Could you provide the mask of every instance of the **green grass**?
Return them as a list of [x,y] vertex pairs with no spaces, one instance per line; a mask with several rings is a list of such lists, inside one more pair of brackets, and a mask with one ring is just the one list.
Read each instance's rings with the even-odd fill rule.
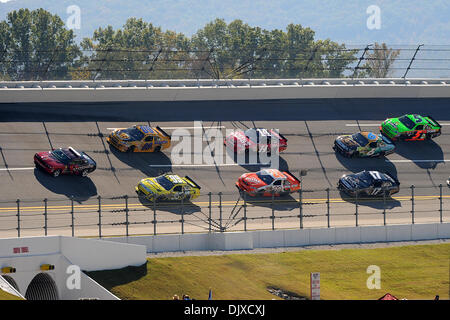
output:
[[[311,272],[321,272],[321,298],[326,300],[339,299],[377,299],[388,292],[399,298],[432,300],[437,294],[442,299],[449,299],[449,285],[450,244],[437,244],[435,245],[418,245],[373,249],[311,250],[265,254],[233,254],[216,256],[200,256],[157,258],[148,259],[147,263],[140,267],[132,267],[116,270],[89,272],[90,276],[121,299],[139,299],[162,300],[172,299],[173,295],[189,294],[193,298],[199,300],[207,300],[210,287],[213,291],[213,300],[237,300],[250,299],[261,300],[280,299],[267,291],[267,287],[271,286],[295,293],[301,296],[309,297],[309,278]],[[378,265],[381,270],[381,289],[367,289],[366,282],[369,276],[366,272],[368,265]]]

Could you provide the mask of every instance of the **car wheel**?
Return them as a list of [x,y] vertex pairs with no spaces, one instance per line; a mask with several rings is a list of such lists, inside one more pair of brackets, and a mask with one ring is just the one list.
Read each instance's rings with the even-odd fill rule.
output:
[[88,174],[88,170],[84,170],[81,172],[81,176],[86,177]]
[[161,150],[161,146],[157,146],[154,151],[156,152],[160,152]]
[[53,177],[58,177],[60,175],[61,171],[59,170],[54,170],[52,173]]
[[130,146],[127,150],[127,151],[125,152],[130,153],[134,152],[135,148],[135,146]]
[[383,151],[379,153],[378,156],[378,157],[383,158],[381,157],[385,157],[385,152]]

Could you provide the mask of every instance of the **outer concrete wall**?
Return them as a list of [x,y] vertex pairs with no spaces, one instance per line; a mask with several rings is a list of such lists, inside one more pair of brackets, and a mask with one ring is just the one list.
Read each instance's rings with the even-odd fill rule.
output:
[[323,245],[403,241],[441,239],[450,239],[450,223],[434,224],[396,225],[382,226],[367,226],[353,227],[308,229],[240,232],[212,233],[201,234],[148,236],[103,238],[105,240],[145,245],[149,253],[184,251],[223,250],[238,250],[264,248]]
[[314,79],[279,79],[275,80],[265,79],[255,80],[224,80],[220,81],[204,80],[199,81],[191,80],[114,81],[104,81],[96,82],[90,81],[0,82],[0,103],[51,102],[101,102],[124,101],[187,101],[210,100],[250,100],[273,99],[298,99],[331,98],[435,98],[450,97],[450,81],[446,79]]

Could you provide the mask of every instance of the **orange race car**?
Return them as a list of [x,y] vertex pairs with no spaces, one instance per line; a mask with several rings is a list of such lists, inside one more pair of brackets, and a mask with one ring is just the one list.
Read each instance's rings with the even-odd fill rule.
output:
[[301,187],[300,180],[288,171],[282,172],[276,169],[264,169],[257,172],[246,173],[241,176],[236,183],[236,186],[240,192],[244,192],[251,196],[272,196],[272,192],[276,196],[284,195],[298,191]]

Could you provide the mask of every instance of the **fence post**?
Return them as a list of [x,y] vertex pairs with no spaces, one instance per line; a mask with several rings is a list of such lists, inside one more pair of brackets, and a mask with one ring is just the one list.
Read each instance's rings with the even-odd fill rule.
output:
[[210,191],[208,194],[209,199],[208,214],[208,232],[211,233],[212,229],[212,203],[212,194]]
[[125,202],[125,206],[126,222],[126,235],[128,238],[129,234],[129,217],[128,200],[128,195],[126,195],[124,196]]
[[411,212],[412,224],[416,223],[415,222],[414,215],[415,212],[414,209],[414,188],[415,188],[413,184],[411,187]]
[[247,229],[247,209],[246,196],[246,192],[243,192],[244,206],[244,230],[246,233]]
[[184,234],[184,197],[182,197],[181,200],[181,233]]
[[443,223],[443,209],[442,192],[442,184],[439,185],[440,191],[440,198],[439,196],[440,204],[440,210],[439,208],[440,214],[440,223]]
[[402,78],[404,78],[405,79],[407,74],[411,68],[411,66],[413,62],[414,61],[417,54],[421,47],[425,45],[423,44],[422,44],[418,46],[408,66],[405,72],[405,73]]
[[47,210],[48,212],[47,205],[47,201],[48,201],[46,197],[44,200],[44,228],[45,236],[47,236],[48,232],[48,219],[47,214],[48,214]]
[[356,191],[355,194],[355,225],[357,228],[359,224],[358,217],[358,191]]
[[219,218],[220,228],[220,232],[223,232],[222,221],[222,192],[219,192],[219,211],[220,215]]
[[271,219],[272,221],[272,230],[274,230],[274,222],[275,218],[274,213],[274,195],[275,193],[272,189],[272,201],[271,205],[272,213]]
[[18,237],[20,238],[20,199],[18,199],[16,200],[17,206],[17,221],[18,225],[17,229],[18,233]]
[[154,226],[154,235],[158,234],[157,233],[157,226],[156,209],[156,199],[157,198],[153,197],[153,208],[154,222],[153,220]]
[[328,188],[326,189],[327,193],[327,227],[330,228],[330,196],[329,192],[331,190]]
[[72,237],[74,237],[74,197],[72,196],[70,197],[71,201],[71,225]]
[[99,234],[99,238],[103,237],[102,236],[101,224],[102,226],[101,219],[101,196],[98,196],[98,222]]
[[303,198],[302,191],[303,187],[302,185],[299,191],[299,208],[300,224],[300,229],[303,229],[303,201],[302,196]]
[[384,188],[382,189],[383,195],[383,225],[386,225],[386,194]]

